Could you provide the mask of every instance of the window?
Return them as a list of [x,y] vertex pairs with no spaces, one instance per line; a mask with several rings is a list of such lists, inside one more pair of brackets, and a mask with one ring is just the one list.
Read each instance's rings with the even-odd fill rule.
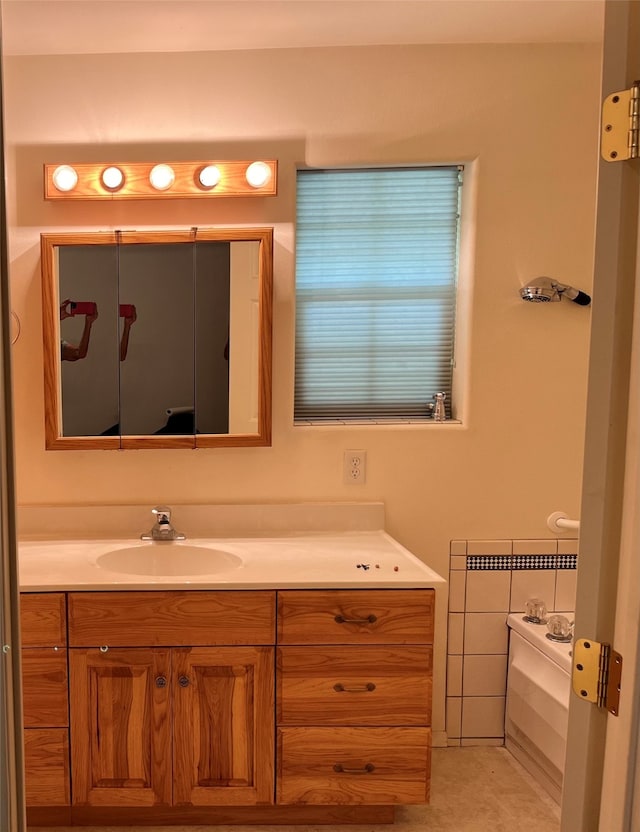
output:
[[460,196],[462,172],[460,167],[425,167],[417,168],[299,171],[297,181],[296,284],[296,348],[295,421],[366,420],[420,420],[428,417],[435,392],[444,391],[450,417],[455,321]]

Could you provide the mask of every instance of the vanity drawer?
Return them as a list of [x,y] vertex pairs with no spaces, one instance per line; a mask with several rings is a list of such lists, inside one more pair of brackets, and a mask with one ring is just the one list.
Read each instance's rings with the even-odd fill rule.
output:
[[269,645],[274,643],[275,627],[275,593],[271,591],[235,591],[170,591],[90,592],[70,593],[68,597],[69,615],[69,644],[75,647],[86,647],[106,645],[116,647],[139,646],[158,646]]
[[366,647],[280,647],[277,652],[277,723],[283,725],[349,726],[431,725],[432,646],[412,647]]
[[279,782],[277,802],[283,804],[336,804],[389,805],[401,803],[427,803],[429,798],[430,748],[430,728],[285,728],[278,731]]
[[278,592],[278,643],[285,644],[416,644],[433,642],[434,589],[416,590],[291,590]]
[[56,651],[51,648],[31,648],[22,650],[23,717],[25,727],[57,727],[68,726],[68,681],[66,649]]
[[28,807],[43,806],[62,806],[70,804],[69,742],[67,729],[57,728],[48,729],[25,729],[24,734],[24,747],[26,803]]
[[63,593],[21,593],[20,598],[20,608],[21,642],[23,647],[50,647],[66,645],[66,616],[65,597]]

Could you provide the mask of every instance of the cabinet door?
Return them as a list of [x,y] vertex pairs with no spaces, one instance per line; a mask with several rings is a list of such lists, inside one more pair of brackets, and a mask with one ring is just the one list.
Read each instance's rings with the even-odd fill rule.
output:
[[26,803],[27,807],[49,806],[66,806],[70,805],[69,748],[68,731],[64,728],[55,728],[41,729],[24,730],[25,779]]
[[67,644],[66,621],[66,606],[64,593],[21,593],[20,600],[21,647],[59,647]]
[[171,741],[169,708],[170,684],[170,651],[166,649],[111,649],[104,653],[97,649],[71,649],[70,654],[70,704],[73,805],[116,806],[148,806],[171,803]]
[[66,651],[49,648],[30,648],[22,650],[23,716],[24,726],[28,728],[61,727],[68,727],[68,697],[67,658]]
[[174,716],[174,803],[178,805],[248,805],[274,803],[274,657],[273,648],[259,647],[227,647],[223,648],[176,648],[172,651]]

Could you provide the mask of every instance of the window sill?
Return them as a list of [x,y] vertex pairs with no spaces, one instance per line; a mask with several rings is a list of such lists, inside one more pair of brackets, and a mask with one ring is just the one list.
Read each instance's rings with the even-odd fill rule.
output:
[[442,427],[446,428],[452,426],[463,427],[463,421],[455,419],[449,419],[444,422],[436,421],[432,419],[363,419],[307,420],[298,420],[294,421],[294,427],[403,427],[405,426],[430,428],[435,427]]

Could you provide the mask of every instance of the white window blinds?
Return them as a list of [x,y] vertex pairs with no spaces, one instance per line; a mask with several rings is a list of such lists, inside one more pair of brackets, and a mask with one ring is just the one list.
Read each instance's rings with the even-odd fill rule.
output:
[[418,419],[427,417],[434,393],[445,390],[450,403],[454,339],[461,168],[452,167],[353,170],[298,171],[297,182],[296,289],[296,351],[295,420],[376,419]]

